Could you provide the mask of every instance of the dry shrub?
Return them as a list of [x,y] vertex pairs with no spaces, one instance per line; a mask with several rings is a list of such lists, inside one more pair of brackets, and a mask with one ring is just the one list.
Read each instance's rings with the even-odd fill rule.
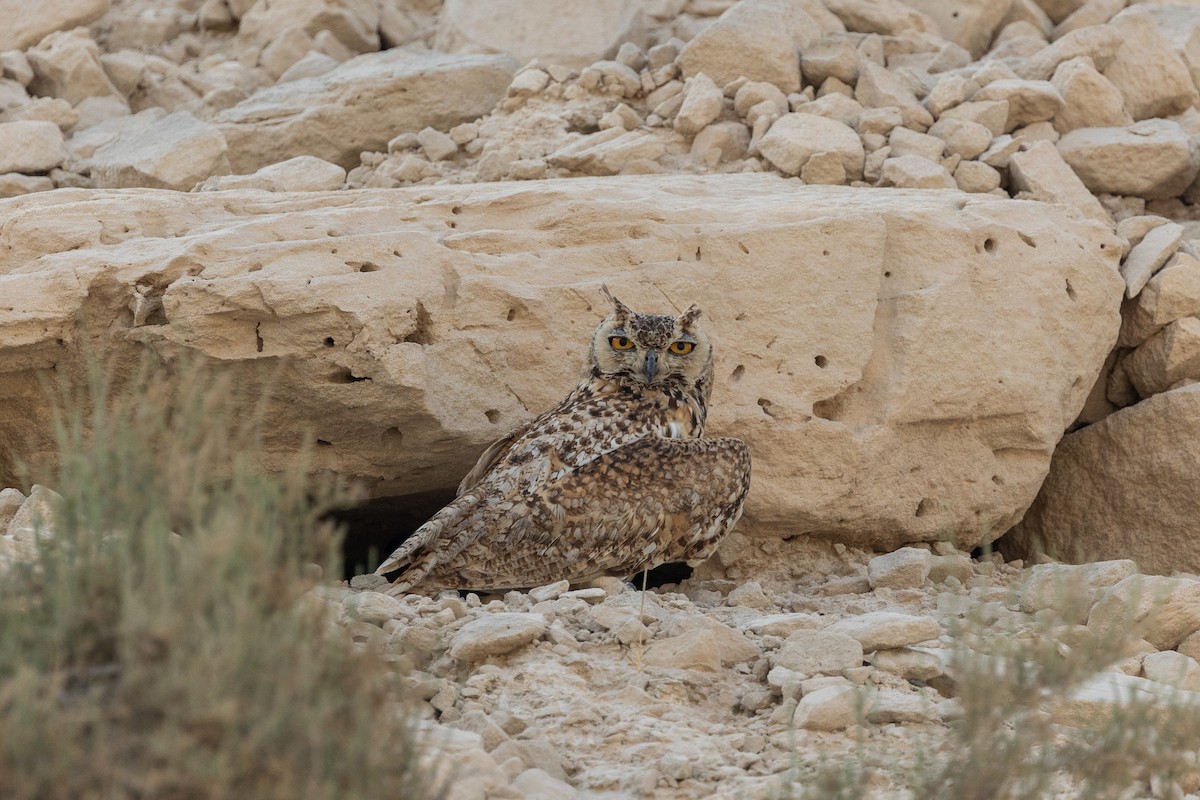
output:
[[259,407],[205,368],[181,368],[175,376],[148,364],[117,391],[102,369],[92,369],[88,391],[54,390],[59,406],[56,465],[39,478],[62,494],[33,563],[16,566],[0,579],[0,796],[11,800],[69,798],[307,798],[423,798],[437,796],[422,760],[413,717],[379,652],[355,646],[311,591],[325,575],[339,575],[337,531],[320,520],[323,511],[348,500],[344,486],[309,478],[304,454],[280,474],[265,474],[256,461]]
[[1056,797],[1116,798],[1179,797],[1200,787],[1200,708],[1193,695],[1164,688],[1154,697],[1123,696],[1108,712],[1096,711],[1092,727],[1082,728],[1064,724],[1056,710],[1126,654],[1135,637],[1131,624],[1101,634],[1063,621],[1086,616],[1087,596],[1064,582],[1057,614],[1041,614],[1030,623],[1014,627],[973,610],[954,629],[955,647],[947,670],[961,713],[944,728],[913,731],[906,745],[860,737],[851,757],[820,756],[808,770],[796,769],[779,788],[776,796],[809,800],[840,800],[844,798],[902,797],[914,800],[1021,800]]

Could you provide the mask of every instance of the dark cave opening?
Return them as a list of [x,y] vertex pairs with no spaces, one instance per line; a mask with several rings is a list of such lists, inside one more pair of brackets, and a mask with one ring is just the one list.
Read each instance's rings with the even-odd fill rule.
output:
[[455,497],[453,487],[408,495],[383,497],[367,500],[355,506],[330,512],[326,517],[343,525],[345,534],[342,545],[343,577],[347,579],[373,571],[378,564],[432,516]]

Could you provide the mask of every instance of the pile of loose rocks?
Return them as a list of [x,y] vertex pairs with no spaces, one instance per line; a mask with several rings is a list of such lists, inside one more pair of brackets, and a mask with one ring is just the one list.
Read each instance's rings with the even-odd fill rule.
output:
[[[1051,643],[1063,653],[1105,641],[1112,643],[1102,670],[1067,694],[1045,696],[1044,708],[1064,730],[1095,728],[1136,698],[1168,707],[1200,702],[1200,577],[1140,575],[1131,560],[1076,564],[1006,562],[996,554],[979,560],[942,543],[877,555],[837,545],[816,545],[807,577],[785,586],[698,578],[643,593],[614,578],[579,589],[564,581],[522,592],[390,596],[384,579],[372,575],[313,591],[355,642],[384,651],[414,697],[430,749],[455,777],[451,799],[563,800],[576,797],[773,798],[821,764],[852,756],[862,742],[894,763],[893,788],[929,753],[919,751],[944,737],[962,713],[958,655],[995,637]],[[33,536],[53,536],[53,491],[37,485],[27,499],[17,489],[0,490],[0,561],[33,557]],[[1200,774],[1180,776],[1172,791],[1197,797]]]

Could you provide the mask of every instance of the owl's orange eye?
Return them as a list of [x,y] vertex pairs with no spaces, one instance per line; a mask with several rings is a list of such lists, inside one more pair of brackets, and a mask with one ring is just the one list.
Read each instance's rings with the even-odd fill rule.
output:
[[675,341],[669,347],[669,351],[674,354],[679,355],[685,355],[690,353],[694,350],[695,344],[691,342],[683,341]]
[[633,342],[627,338],[622,336],[613,336],[609,338],[610,346],[616,350],[630,350],[634,348]]

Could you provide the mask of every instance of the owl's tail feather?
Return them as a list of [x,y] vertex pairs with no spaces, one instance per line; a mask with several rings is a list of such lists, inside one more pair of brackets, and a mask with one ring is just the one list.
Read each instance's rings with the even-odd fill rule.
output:
[[[458,551],[450,552],[445,549],[448,544],[452,547],[460,537],[453,536],[460,522],[474,510],[479,499],[471,493],[458,497],[408,537],[375,571],[377,575],[386,575],[404,569],[403,573],[387,592],[394,595],[406,592],[418,584],[441,562],[453,557]],[[465,546],[464,541],[458,550]]]

